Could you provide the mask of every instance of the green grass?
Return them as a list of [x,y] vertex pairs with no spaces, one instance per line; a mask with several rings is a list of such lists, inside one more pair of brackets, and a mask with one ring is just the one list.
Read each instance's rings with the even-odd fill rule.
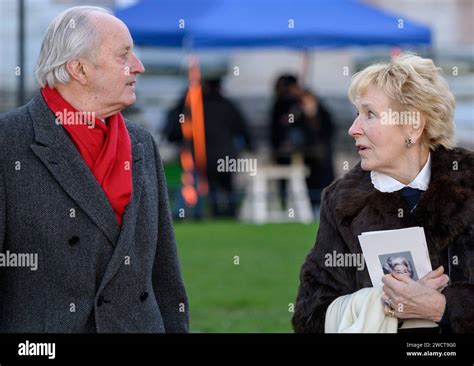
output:
[[[289,310],[289,304],[295,302],[299,279],[299,270],[308,252],[313,245],[317,228],[317,224],[307,225],[294,223],[284,224],[250,225],[231,221],[212,221],[208,222],[180,223],[175,225],[176,234],[182,270],[190,305],[190,327],[192,332],[292,332],[290,321],[292,314]],[[237,255],[239,264],[233,264]]]

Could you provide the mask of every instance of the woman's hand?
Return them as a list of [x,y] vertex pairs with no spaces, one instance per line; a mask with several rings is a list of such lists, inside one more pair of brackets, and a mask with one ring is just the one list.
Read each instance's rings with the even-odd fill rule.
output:
[[429,272],[422,278],[417,281],[424,285],[436,290],[440,292],[448,285],[449,281],[449,277],[444,273],[444,269],[442,265],[435,270]]
[[444,285],[445,278],[441,280],[435,280],[440,277],[437,273],[439,272],[439,267],[436,271],[432,271],[419,282],[413,280],[405,275],[399,275],[394,273],[386,275],[382,278],[384,292],[381,299],[384,305],[385,314],[396,317],[400,319],[407,319],[418,318],[431,320],[436,322],[440,321],[445,309],[446,303],[446,298],[437,290]]

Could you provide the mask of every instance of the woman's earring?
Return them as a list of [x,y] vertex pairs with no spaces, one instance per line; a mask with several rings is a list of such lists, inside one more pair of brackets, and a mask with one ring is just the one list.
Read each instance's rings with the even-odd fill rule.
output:
[[409,148],[413,146],[414,144],[414,142],[413,142],[411,137],[409,137],[405,139],[405,143],[407,148]]

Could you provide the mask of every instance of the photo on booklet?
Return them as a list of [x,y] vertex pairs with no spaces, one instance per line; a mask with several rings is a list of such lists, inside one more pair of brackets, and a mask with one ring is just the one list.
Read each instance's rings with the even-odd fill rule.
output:
[[383,273],[388,274],[393,273],[401,275],[406,275],[415,281],[419,279],[417,275],[415,267],[414,268],[411,252],[407,251],[408,252],[402,252],[379,255],[379,259],[382,266]]

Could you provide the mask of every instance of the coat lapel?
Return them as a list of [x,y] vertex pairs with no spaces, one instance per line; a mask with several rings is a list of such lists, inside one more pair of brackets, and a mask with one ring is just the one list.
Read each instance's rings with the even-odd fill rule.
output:
[[123,217],[122,227],[122,231],[129,226],[134,226],[136,222],[136,216],[140,197],[142,188],[143,173],[143,145],[135,140],[135,137],[131,135],[132,143],[132,187],[132,196],[130,202],[126,207]]
[[36,154],[58,183],[104,234],[110,243],[115,247],[120,230],[113,210],[104,192],[63,128],[55,123],[55,116],[49,109],[39,93],[28,106],[35,133],[35,142],[31,146],[32,151]]
[[144,171],[144,152],[143,145],[137,142],[134,137],[130,134],[132,141],[132,176],[133,182],[132,199],[125,209],[122,222],[122,228],[117,243],[117,245],[108,264],[97,293],[100,293],[103,289],[115,275],[120,268],[129,252],[131,247],[134,243],[134,236],[140,202],[140,198],[142,190]]

